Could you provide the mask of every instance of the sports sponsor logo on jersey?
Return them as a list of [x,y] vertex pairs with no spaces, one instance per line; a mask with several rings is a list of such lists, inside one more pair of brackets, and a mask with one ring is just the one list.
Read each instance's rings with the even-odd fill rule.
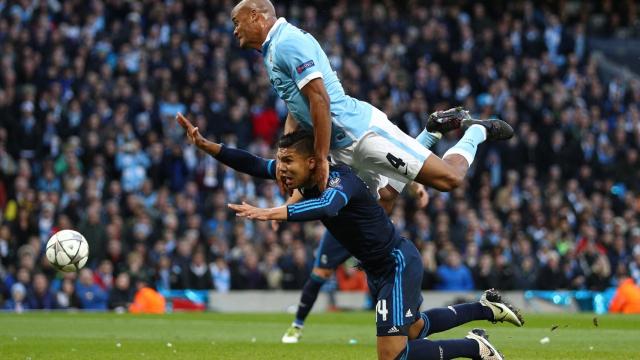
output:
[[316,65],[315,64],[313,60],[310,60],[296,67],[296,70],[298,74],[300,74],[307,69],[312,67]]

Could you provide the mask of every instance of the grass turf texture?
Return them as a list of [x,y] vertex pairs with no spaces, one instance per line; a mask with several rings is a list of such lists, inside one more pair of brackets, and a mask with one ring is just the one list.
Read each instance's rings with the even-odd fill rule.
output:
[[[286,314],[171,314],[163,316],[134,316],[126,314],[54,313],[0,314],[0,359],[237,359],[375,359],[374,317],[373,313],[354,313],[311,314],[301,343],[284,345],[279,340],[293,318]],[[496,324],[480,321],[433,336],[433,339],[463,337],[472,327],[484,327],[489,331],[490,339],[509,359],[640,359],[640,316],[598,316],[596,328],[591,314],[534,315],[528,314],[524,328],[516,328],[508,324]],[[540,344],[540,338],[549,337],[550,343]]]

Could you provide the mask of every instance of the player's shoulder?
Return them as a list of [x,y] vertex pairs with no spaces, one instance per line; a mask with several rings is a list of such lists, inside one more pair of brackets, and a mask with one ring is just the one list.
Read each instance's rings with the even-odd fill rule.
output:
[[305,31],[290,24],[286,24],[287,27],[281,32],[276,45],[277,53],[281,54],[285,59],[289,51],[305,51],[315,47],[315,43],[312,37]]
[[351,175],[354,174],[352,168],[346,165],[342,164],[333,164],[329,166],[330,173],[330,177],[334,176],[338,177],[339,176]]
[[340,164],[341,165],[331,165],[329,174],[328,187],[340,189],[342,188],[345,182],[352,184],[357,177],[351,168],[348,166]]

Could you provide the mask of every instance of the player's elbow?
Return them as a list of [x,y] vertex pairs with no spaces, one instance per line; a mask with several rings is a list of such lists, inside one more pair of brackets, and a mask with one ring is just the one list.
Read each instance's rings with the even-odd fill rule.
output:
[[307,97],[311,107],[330,107],[330,98],[320,78],[320,81],[313,80],[302,90],[309,90],[304,92]]
[[325,92],[315,92],[314,95],[309,98],[310,104],[311,107],[318,108],[329,108],[330,104],[330,99],[327,93]]
[[324,208],[324,216],[327,217],[333,217],[338,216],[341,209],[342,209],[343,205],[340,201],[336,201],[335,198],[329,205]]
[[339,211],[339,209],[334,207],[328,207],[330,208],[326,208],[324,213],[325,217],[334,217],[338,215]]

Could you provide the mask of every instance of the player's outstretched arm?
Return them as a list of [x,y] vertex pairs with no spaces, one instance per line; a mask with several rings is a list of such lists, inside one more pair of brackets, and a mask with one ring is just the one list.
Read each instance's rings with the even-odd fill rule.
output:
[[195,127],[185,116],[180,113],[176,114],[176,120],[179,124],[185,131],[190,142],[203,151],[214,157],[218,155],[221,149],[221,145],[217,143],[209,141],[200,134],[198,127]]
[[265,159],[254,155],[244,150],[229,148],[221,144],[218,144],[205,139],[199,132],[197,127],[194,127],[186,117],[179,113],[177,114],[176,119],[180,125],[184,128],[190,141],[200,149],[215,157],[219,161],[239,172],[248,174],[255,177],[266,179],[276,179],[276,163],[275,159]]
[[348,203],[348,197],[343,191],[333,188],[329,188],[324,191],[320,197],[303,201],[287,206],[288,221],[304,221],[319,220],[326,217],[332,217],[337,216],[338,212]]
[[283,221],[287,220],[287,206],[283,206],[272,208],[259,208],[251,205],[245,202],[241,204],[228,204],[229,208],[236,212],[236,216],[251,219],[265,221],[274,220],[279,221]]
[[299,202],[295,204],[288,205],[272,208],[258,208],[246,203],[238,204],[229,204],[228,207],[235,211],[237,216],[252,219],[266,221],[271,220],[300,222],[305,221],[320,220],[324,218],[336,216],[340,210],[348,203],[348,196],[343,192],[334,188],[329,188],[323,192],[320,197]]

